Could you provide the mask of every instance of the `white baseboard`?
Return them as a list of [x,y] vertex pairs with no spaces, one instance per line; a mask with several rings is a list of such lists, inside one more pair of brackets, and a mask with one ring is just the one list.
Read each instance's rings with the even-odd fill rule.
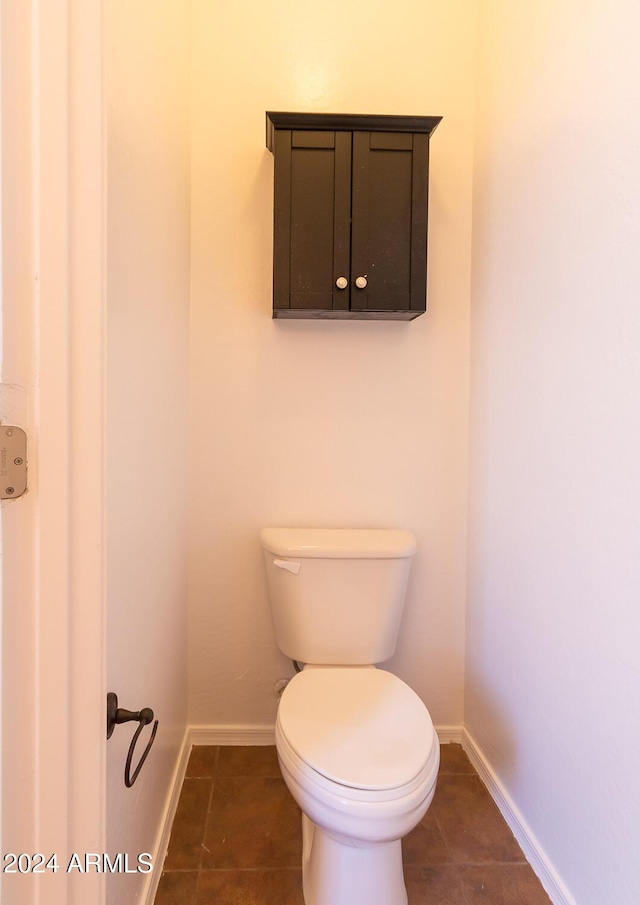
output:
[[[225,745],[252,746],[275,745],[275,729],[273,725],[193,725],[188,728],[191,745]],[[435,727],[441,744],[452,743],[461,743],[463,730],[462,726],[455,726],[447,725]]]
[[193,725],[189,727],[190,740],[192,745],[225,745],[252,746],[275,745],[275,728],[274,724],[244,725],[229,724],[231,725]]
[[435,727],[440,743],[441,744],[447,744],[454,743],[461,744],[462,739],[463,727],[459,725],[439,725]]
[[467,729],[463,727],[461,743],[463,748],[521,847],[527,860],[536,874],[554,905],[576,905],[575,900],[567,890],[544,851],[511,797],[499,779],[485,756]]
[[190,733],[187,727],[176,763],[155,843],[154,852],[153,870],[146,876],[146,882],[139,901],[145,905],[154,905],[155,898],[168,848],[171,831],[186,771],[192,744],[190,740]]

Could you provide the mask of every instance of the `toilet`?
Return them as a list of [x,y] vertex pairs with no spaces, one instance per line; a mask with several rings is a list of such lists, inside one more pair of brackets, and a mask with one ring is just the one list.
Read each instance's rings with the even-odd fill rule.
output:
[[307,529],[266,528],[260,536],[266,568],[269,597],[277,645],[300,669],[283,690],[276,721],[276,747],[283,778],[302,812],[302,862],[304,905],[408,905],[403,873],[401,839],[417,825],[427,811],[434,795],[439,763],[439,742],[427,709],[417,694],[395,675],[374,665],[389,659],[395,650],[411,560],[417,548],[411,532],[387,529]]

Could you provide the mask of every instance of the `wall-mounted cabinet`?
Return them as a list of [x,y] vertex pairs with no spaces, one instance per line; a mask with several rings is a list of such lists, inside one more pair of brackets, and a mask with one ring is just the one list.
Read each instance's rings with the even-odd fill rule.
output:
[[412,320],[426,310],[429,138],[442,117],[419,117],[281,113],[267,112],[267,146],[274,155],[274,254],[273,317]]

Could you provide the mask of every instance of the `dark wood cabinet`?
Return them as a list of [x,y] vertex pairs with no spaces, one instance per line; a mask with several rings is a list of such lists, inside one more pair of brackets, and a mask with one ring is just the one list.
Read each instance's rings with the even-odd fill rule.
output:
[[426,278],[429,138],[442,117],[418,117],[279,113],[267,112],[267,145],[274,155],[274,262],[273,317],[295,318],[413,319],[426,310]]

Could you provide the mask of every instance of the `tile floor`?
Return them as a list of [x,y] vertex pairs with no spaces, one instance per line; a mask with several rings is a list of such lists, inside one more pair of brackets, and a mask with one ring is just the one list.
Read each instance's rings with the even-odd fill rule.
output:
[[[169,848],[154,905],[303,905],[300,864],[301,858],[300,813],[281,778],[274,747],[235,747],[195,746],[192,751],[172,831]],[[423,821],[402,843],[409,905],[550,905],[548,898],[500,814],[460,746],[451,744],[441,746],[441,765],[435,798]]]

